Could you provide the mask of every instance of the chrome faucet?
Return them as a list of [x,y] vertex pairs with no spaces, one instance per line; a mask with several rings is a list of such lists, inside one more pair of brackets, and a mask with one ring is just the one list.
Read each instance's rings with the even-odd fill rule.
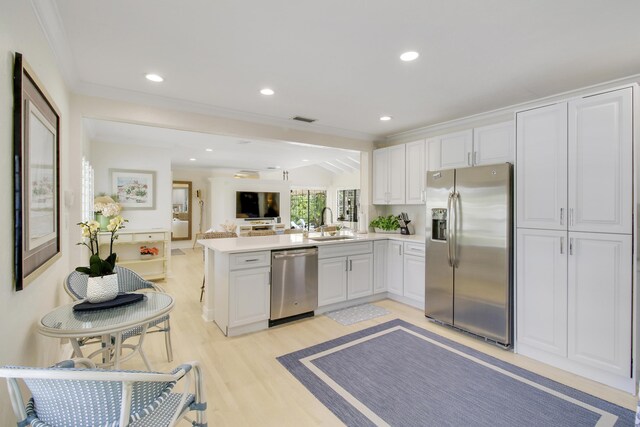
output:
[[324,207],[321,212],[321,217],[320,226],[321,236],[324,236],[324,230],[327,224],[325,224],[325,212],[328,210],[330,213],[330,221],[329,225],[333,223],[333,215],[332,210],[328,207]]

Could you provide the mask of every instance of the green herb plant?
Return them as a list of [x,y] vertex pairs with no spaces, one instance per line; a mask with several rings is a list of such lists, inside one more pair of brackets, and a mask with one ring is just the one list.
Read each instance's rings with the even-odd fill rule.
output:
[[389,215],[387,216],[380,216],[371,221],[370,227],[377,228],[386,231],[393,231],[399,229],[400,225],[397,217],[393,215]]

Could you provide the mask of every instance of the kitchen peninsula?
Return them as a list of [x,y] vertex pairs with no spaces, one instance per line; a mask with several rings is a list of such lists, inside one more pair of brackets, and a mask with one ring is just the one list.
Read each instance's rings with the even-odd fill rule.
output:
[[345,236],[323,237],[312,233],[307,239],[300,234],[198,240],[205,250],[205,298],[203,308],[203,318],[207,321],[214,321],[227,336],[232,336],[268,328],[270,313],[270,296],[271,250],[318,247],[318,308],[316,314],[366,302],[387,298],[391,298],[420,308],[424,308],[424,236],[374,233]]

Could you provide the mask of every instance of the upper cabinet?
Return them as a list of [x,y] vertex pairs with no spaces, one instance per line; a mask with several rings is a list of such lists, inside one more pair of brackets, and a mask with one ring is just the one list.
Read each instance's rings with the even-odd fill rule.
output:
[[405,144],[373,150],[373,204],[405,204]]
[[405,144],[406,149],[405,192],[405,202],[407,205],[412,204],[420,204],[424,203],[424,195],[426,176],[426,170],[425,140],[413,142]]
[[511,121],[462,131],[427,139],[426,147],[428,162],[428,170],[439,170],[509,162],[514,162],[514,136],[513,124]]
[[607,233],[632,233],[632,88],[627,88],[517,113],[517,227]]

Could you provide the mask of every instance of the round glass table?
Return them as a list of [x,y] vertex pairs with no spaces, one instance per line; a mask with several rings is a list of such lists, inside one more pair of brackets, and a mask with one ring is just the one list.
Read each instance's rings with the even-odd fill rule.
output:
[[[140,301],[123,306],[105,309],[86,311],[74,311],[72,307],[84,301],[79,301],[58,307],[42,317],[38,325],[38,330],[42,335],[63,339],[68,337],[73,347],[75,357],[86,357],[91,358],[98,354],[102,354],[103,358],[102,366],[113,366],[118,370],[121,363],[139,352],[149,371],[151,368],[142,346],[149,323],[165,315],[173,309],[174,301],[170,295],[160,292],[144,292],[144,298]],[[83,355],[80,342],[83,338],[100,336],[102,340],[102,347],[87,356]],[[138,327],[142,328],[137,344],[122,344],[122,332]],[[132,351],[125,356],[121,355],[123,347]]]

